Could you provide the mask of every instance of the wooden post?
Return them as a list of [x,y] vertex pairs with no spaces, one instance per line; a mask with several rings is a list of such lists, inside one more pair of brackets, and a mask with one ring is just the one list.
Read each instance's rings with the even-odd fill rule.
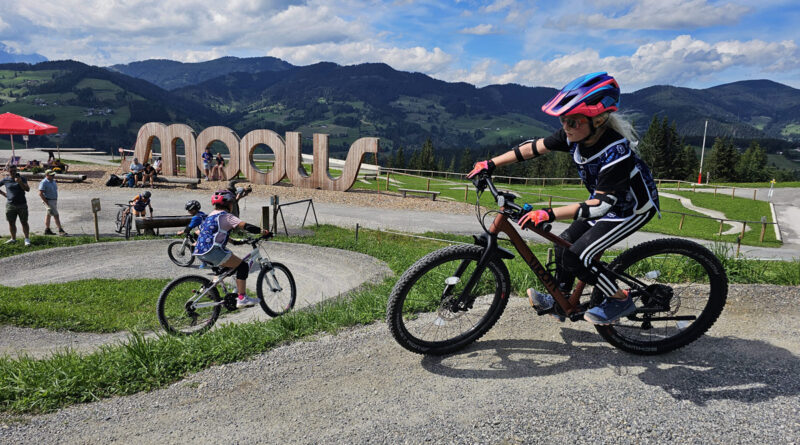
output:
[[466,203],[468,199],[468,185],[465,185],[464,194],[464,199]]
[[269,206],[262,206],[261,210],[261,226],[262,230],[268,230],[270,229],[270,225],[269,223],[270,221]]
[[427,179],[426,190],[426,191],[430,191],[430,179]]
[[660,178],[658,181],[658,188],[662,187],[661,186],[661,182],[662,182]]
[[717,186],[715,186],[714,189],[714,195],[716,198],[717,192]]
[[357,222],[355,232],[355,241],[358,242],[359,229],[359,225]]
[[548,207],[552,208],[552,196],[550,196],[549,199],[548,203]]
[[679,179],[677,182],[677,191],[680,191],[680,187],[681,183],[680,185],[681,181]]
[[757,189],[754,189],[753,192],[753,200],[756,200],[756,197]]
[[545,178],[542,178],[542,186],[544,189],[545,185]]
[[723,231],[723,221],[725,221],[721,219],[720,222],[720,224],[718,236],[721,236]]
[[744,237],[747,223],[746,221],[743,221],[742,227],[742,231],[740,237],[741,238],[743,238]]
[[740,253],[740,249],[742,240],[742,236],[739,236],[737,242],[736,257],[738,258]]
[[683,230],[682,229],[684,223],[685,217],[687,215],[683,214],[682,213],[681,218],[679,225],[679,230]]
[[380,196],[381,190],[379,182],[379,175],[380,174],[376,173],[376,186],[377,192]]
[[525,178],[525,183],[524,183],[527,187],[528,183],[528,178]]
[[95,231],[95,238],[96,242],[99,242],[99,236],[98,213],[101,209],[100,198],[94,198],[91,200],[91,204],[93,215]]
[[733,199],[735,196],[735,189],[737,188],[733,187],[732,189],[732,193],[731,198]]
[[692,192],[695,193],[696,193],[696,184],[693,183],[692,186]]
[[766,230],[766,217],[764,216],[762,216],[761,220],[762,226],[760,236],[760,242],[763,243]]
[[273,233],[277,233],[277,226],[279,206],[279,199],[278,195],[273,195],[270,201],[272,208],[273,222],[272,220],[273,229],[271,230]]
[[390,174],[387,170],[386,177],[386,186],[385,190],[388,191],[389,191],[390,175]]

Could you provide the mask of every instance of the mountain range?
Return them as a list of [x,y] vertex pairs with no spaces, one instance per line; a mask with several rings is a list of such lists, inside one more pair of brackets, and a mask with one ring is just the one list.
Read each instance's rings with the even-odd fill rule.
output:
[[[189,123],[197,132],[210,125],[231,126],[240,136],[253,129],[268,128],[280,133],[299,130],[307,138],[313,133],[330,133],[332,155],[344,154],[352,141],[362,136],[380,136],[383,154],[401,146],[415,150],[429,137],[438,150],[473,148],[512,144],[522,139],[543,136],[555,130],[559,122],[539,109],[558,90],[512,84],[478,87],[465,83],[441,81],[419,73],[402,72],[380,63],[345,66],[325,62],[299,67],[272,57],[242,58],[226,57],[206,62],[186,63],[164,60],[149,60],[102,68],[71,61],[30,64],[0,64],[0,110],[49,118],[70,133],[72,143],[90,144],[95,136],[99,138],[92,146],[131,145],[140,124],[151,121]],[[621,95],[621,109],[642,133],[654,117],[667,118],[687,140],[701,136],[707,119],[709,137],[774,138],[773,151],[789,148],[800,136],[800,90],[768,80],[749,80],[702,89],[667,86],[654,86]],[[112,112],[87,115],[89,110],[101,109]],[[90,136],[71,135],[77,130]]]

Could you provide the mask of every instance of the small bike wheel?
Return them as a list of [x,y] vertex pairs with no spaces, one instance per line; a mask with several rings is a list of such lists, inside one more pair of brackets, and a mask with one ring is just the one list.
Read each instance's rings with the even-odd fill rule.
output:
[[188,267],[193,263],[195,258],[193,254],[193,250],[189,244],[184,241],[172,241],[168,247],[168,255],[171,261],[177,265],[183,267]]
[[437,355],[453,352],[465,347],[483,336],[497,321],[506,307],[510,291],[510,282],[508,270],[502,260],[496,258],[491,260],[475,279],[475,284],[468,296],[468,303],[459,302],[459,298],[470,280],[477,271],[477,264],[481,258],[484,248],[467,244],[447,247],[428,254],[413,265],[401,276],[390,294],[387,309],[387,323],[394,338],[401,346],[415,353]]
[[118,210],[116,217],[115,224],[115,229],[117,233],[121,233],[122,231],[124,219],[124,207],[120,207]]
[[[638,308],[636,312],[610,325],[597,325],[596,329],[604,339],[616,347],[635,354],[650,355],[665,353],[682,347],[694,341],[704,334],[718,318],[726,302],[728,287],[724,267],[712,252],[695,242],[679,239],[660,239],[638,245],[622,253],[609,266],[611,270],[629,275],[645,285],[645,292],[629,291]],[[603,300],[599,290],[595,289],[592,297],[594,301]],[[618,281],[623,290],[628,287]]]
[[272,269],[267,269],[263,265],[257,279],[257,292],[261,307],[269,316],[276,317],[289,311],[294,307],[296,300],[296,287],[294,279],[290,271],[285,265],[278,263],[271,263]]
[[208,278],[190,275],[178,278],[167,284],[160,294],[157,304],[157,313],[160,324],[169,334],[184,335],[198,334],[206,331],[214,325],[220,313],[221,307],[219,303],[221,300],[216,287],[210,288],[211,282]]

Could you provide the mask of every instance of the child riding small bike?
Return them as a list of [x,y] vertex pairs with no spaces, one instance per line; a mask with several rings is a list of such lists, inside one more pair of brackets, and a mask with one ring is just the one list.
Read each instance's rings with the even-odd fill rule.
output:
[[193,254],[203,261],[213,266],[220,266],[236,270],[236,286],[238,295],[237,308],[252,307],[260,300],[246,296],[246,280],[249,274],[249,269],[248,265],[226,248],[229,238],[229,231],[238,228],[253,234],[269,235],[270,231],[261,229],[257,226],[245,222],[233,215],[231,211],[236,198],[229,190],[218,190],[213,195],[211,201],[215,208],[200,225],[200,233]]

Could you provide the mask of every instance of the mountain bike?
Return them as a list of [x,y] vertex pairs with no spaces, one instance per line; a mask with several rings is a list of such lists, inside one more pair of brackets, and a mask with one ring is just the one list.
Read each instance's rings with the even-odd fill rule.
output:
[[126,203],[115,203],[119,208],[117,214],[116,213],[115,228],[116,232],[119,233],[124,234],[126,240],[130,238],[133,216],[131,213],[132,204]]
[[[160,294],[157,304],[157,313],[160,325],[170,334],[181,335],[199,334],[208,330],[215,324],[223,308],[231,312],[236,311],[237,293],[235,283],[235,269],[212,267],[212,273],[216,277],[212,280],[204,276],[192,275],[180,277],[167,284]],[[260,306],[270,316],[277,317],[292,309],[296,301],[296,286],[293,276],[287,267],[280,263],[270,261],[263,243],[273,235],[242,239],[241,241],[231,240],[232,245],[249,244],[254,249],[241,259],[249,265],[251,274],[258,271],[256,291]]]
[[195,258],[193,254],[194,244],[197,240],[197,236],[190,231],[186,232],[182,240],[177,240],[170,243],[167,250],[168,255],[171,261],[177,265],[183,267],[187,267],[193,264]]
[[[477,192],[476,213],[485,233],[474,236],[474,245],[454,245],[432,252],[416,262],[398,280],[389,297],[386,319],[392,335],[401,346],[415,353],[437,355],[458,351],[482,337],[497,321],[506,307],[511,291],[509,271],[504,261],[514,258],[514,253],[498,246],[498,235],[504,233],[519,254],[555,300],[552,308],[536,312],[540,315],[552,313],[573,321],[581,321],[586,310],[601,303],[604,297],[599,289],[586,290],[586,283],[578,281],[570,296],[561,292],[554,278],[554,263],[543,265],[531,251],[514,225],[532,206],[515,204],[515,194],[496,189],[489,175],[482,174],[473,179]],[[718,318],[726,302],[728,286],[724,267],[710,250],[692,241],[669,238],[645,242],[623,252],[609,264],[600,261],[600,254],[595,259],[597,266],[633,298],[637,308],[635,312],[610,325],[595,325],[596,330],[607,341],[619,349],[641,355],[661,354],[685,346],[703,335]],[[527,227],[540,236],[567,249],[572,244],[550,232],[551,224]],[[500,209],[480,214],[480,196],[487,187]],[[497,214],[488,230],[483,221],[490,212]]]

